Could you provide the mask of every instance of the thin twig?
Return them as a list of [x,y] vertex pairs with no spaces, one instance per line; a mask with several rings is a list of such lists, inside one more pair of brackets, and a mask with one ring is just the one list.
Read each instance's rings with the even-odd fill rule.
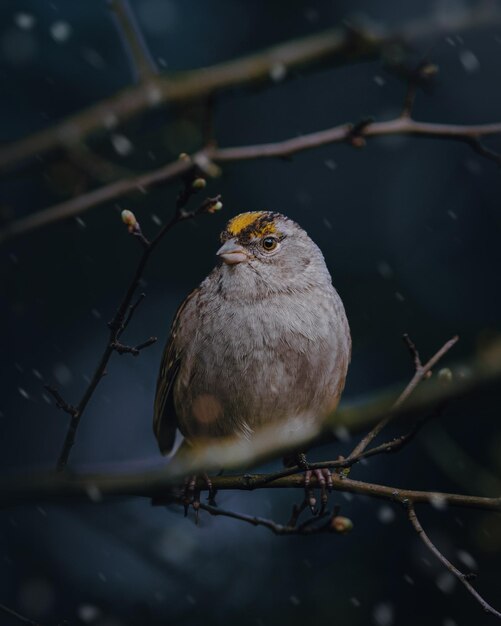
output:
[[[52,473],[44,475],[36,474],[21,476],[12,476],[0,479],[0,493],[2,506],[76,497],[95,498],[96,493],[101,498],[119,496],[151,498],[158,502],[175,499],[179,477],[174,477],[165,470],[124,475],[110,474],[86,474]],[[493,511],[501,511],[501,497],[488,497],[428,491],[412,490],[354,480],[334,473],[333,477],[333,491],[346,492],[399,503],[410,502]],[[293,475],[267,481],[268,474],[252,474],[220,476],[211,477],[212,486],[219,492],[228,490],[251,491],[258,489],[304,489],[304,475],[300,472]],[[202,477],[196,480],[195,489],[201,491],[207,491],[208,487]],[[319,487],[317,480],[314,475],[311,480],[312,487]]]
[[149,79],[146,89],[140,84],[122,90],[116,94],[81,111],[46,129],[13,143],[3,146],[0,150],[0,168],[11,166],[24,159],[61,147],[66,147],[83,139],[106,126],[106,121],[111,119],[123,122],[157,105],[204,99],[209,95],[223,90],[272,80],[273,70],[279,63],[290,77],[296,68],[314,68],[328,61],[332,63],[344,63],[377,58],[388,45],[394,45],[396,41],[410,43],[425,38],[442,36],[479,27],[492,27],[501,21],[501,12],[480,5],[472,10],[449,15],[447,22],[426,18],[408,22],[392,32],[373,32],[359,28],[354,38],[352,29],[336,28],[273,46],[263,51],[208,67],[175,74],[154,76]]
[[477,601],[481,606],[485,612],[501,619],[501,613],[492,607],[476,590],[470,582],[471,576],[463,573],[452,564],[432,542],[424,530],[419,520],[416,515],[414,505],[410,502],[407,508],[409,520],[414,528],[419,537],[426,546],[447,569],[454,576],[465,586],[468,591]]
[[135,346],[131,346],[123,344],[120,342],[114,342],[112,345],[113,349],[120,355],[127,354],[131,354],[134,356],[138,356],[143,349],[148,347],[152,345],[157,341],[157,337],[151,337],[144,342]]
[[[297,153],[330,144],[345,142],[353,137],[354,126],[350,124],[343,124],[335,127],[274,143],[224,148],[211,145],[192,155],[191,159],[177,160],[143,174],[119,180],[48,208],[38,211],[4,226],[0,233],[0,242],[62,219],[76,216],[100,204],[114,200],[134,191],[143,190],[160,183],[177,180],[191,170],[197,162],[223,163],[262,159],[287,158]],[[391,120],[381,122],[365,123],[362,128],[357,128],[357,138],[359,144],[370,138],[395,135],[402,135],[460,141],[466,143],[479,152],[478,142],[480,137],[501,134],[501,122],[481,125],[457,125],[422,122],[400,116]],[[499,164],[499,154],[482,147],[481,154]]]
[[130,58],[134,77],[138,83],[143,83],[148,79],[158,73],[158,71],[152,57],[148,50],[143,36],[137,24],[128,0],[108,0],[109,5],[128,54]]
[[5,605],[0,603],[0,610],[6,614],[14,618],[19,622],[28,626],[41,626],[39,622],[36,622],[22,615],[10,608]]
[[[99,383],[105,374],[107,365],[111,356],[114,351],[120,351],[118,346],[124,346],[118,340],[124,328],[124,324],[129,322],[141,299],[131,306],[134,295],[138,287],[150,257],[153,251],[168,232],[176,225],[182,221],[192,218],[201,213],[210,212],[211,208],[219,200],[219,196],[205,200],[196,210],[189,212],[180,207],[168,222],[162,227],[154,238],[149,242],[143,238],[144,249],[128,287],[122,300],[113,318],[109,324],[109,336],[105,347],[89,384],[74,411],[67,432],[57,463],[57,470],[61,471],[66,468],[71,450],[75,442],[77,431],[83,414]],[[147,346],[142,344],[135,349]],[[133,349],[129,350],[134,354]]]
[[142,292],[138,297],[135,303],[129,306],[127,315],[122,325],[122,327],[118,334],[119,338],[129,324],[136,310],[146,297],[146,293]]
[[[370,449],[362,451],[355,456],[341,457],[335,460],[308,463],[307,470],[331,469],[335,470],[348,469],[362,461],[375,456],[380,455],[395,453],[399,451],[413,439],[419,431],[421,427],[431,416],[431,414],[415,423],[413,427],[405,434],[395,438],[392,440]],[[306,469],[298,466],[292,466],[277,472],[263,475],[262,482],[263,485],[284,477],[293,475]],[[443,408],[439,406],[433,414],[434,416]],[[254,487],[261,486],[261,483],[258,484],[254,483]]]
[[70,415],[74,417],[77,412],[77,408],[67,402],[56,388],[50,385],[44,385],[45,389],[52,395],[56,402],[56,406],[64,411]]
[[412,393],[422,380],[423,381],[435,365],[458,341],[458,336],[454,337],[445,343],[429,360],[425,365],[422,365],[417,351],[414,345],[407,335],[404,335],[404,339],[410,350],[414,360],[415,368],[415,374],[407,386],[394,403],[391,411],[382,420],[378,422],[368,434],[360,441],[350,454],[349,458],[359,456],[370,444],[388,424],[393,419],[395,410],[399,409]]
[[[256,526],[262,526],[267,528],[272,531],[275,535],[309,535],[327,532],[336,532],[331,523],[331,515],[327,511],[324,515],[310,518],[298,526],[289,524],[284,525],[263,517],[244,514],[224,509],[204,503],[200,503],[199,508],[208,512],[213,516],[223,516],[238,520]],[[318,521],[324,521],[320,525]],[[330,519],[325,521],[326,516]]]

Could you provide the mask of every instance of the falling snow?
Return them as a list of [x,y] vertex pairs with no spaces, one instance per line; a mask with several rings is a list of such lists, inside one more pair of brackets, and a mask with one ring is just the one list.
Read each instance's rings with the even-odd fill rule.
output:
[[380,261],[378,264],[377,269],[379,273],[382,277],[386,279],[390,279],[394,276],[394,272],[390,265],[385,261]]
[[83,604],[78,607],[77,612],[78,617],[82,622],[87,623],[92,623],[96,621],[100,617],[101,613],[99,608],[93,605],[87,604]]
[[86,491],[87,495],[91,501],[96,503],[102,501],[102,494],[100,490],[96,485],[90,484],[86,486]]
[[395,513],[393,508],[387,505],[384,505],[379,508],[378,513],[378,518],[381,523],[386,524],[393,522],[395,518]]
[[393,606],[389,603],[381,603],[376,605],[373,611],[373,617],[374,623],[380,626],[390,626],[393,624],[394,616],[394,611]]
[[151,84],[147,86],[146,93],[147,99],[151,106],[155,106],[162,101],[162,92],[155,84]]
[[270,76],[273,81],[278,82],[284,79],[286,75],[287,70],[286,66],[282,63],[276,63],[271,66],[270,72]]
[[443,593],[448,594],[452,593],[455,587],[456,583],[456,578],[449,572],[443,572],[437,577],[436,582],[437,586]]
[[34,26],[36,22],[35,17],[31,14],[22,12],[18,13],[14,16],[14,22],[20,29],[25,30],[31,30]]
[[18,391],[21,396],[26,399],[29,399],[30,397],[28,393],[24,388],[20,387],[18,387]]
[[121,156],[126,156],[130,154],[133,150],[133,145],[131,141],[125,136],[121,134],[113,134],[111,137],[111,142],[116,152]]
[[446,500],[442,495],[435,493],[430,496],[430,503],[435,509],[440,510],[446,510],[448,505]]
[[344,442],[348,442],[351,438],[351,436],[349,430],[344,426],[339,426],[334,429],[334,433],[335,435],[339,441]]
[[478,71],[480,64],[477,57],[472,51],[468,50],[464,50],[460,52],[459,58],[462,65],[466,72],[471,73]]
[[70,37],[72,33],[72,28],[68,22],[62,21],[56,21],[51,25],[50,29],[50,33],[52,37],[55,41],[59,43],[63,43],[67,41]]
[[478,568],[477,562],[471,554],[463,550],[457,550],[457,556],[460,562],[464,565],[471,570],[477,570]]
[[116,114],[112,112],[107,112],[104,116],[103,120],[103,124],[106,129],[111,130],[117,126],[119,122],[119,120]]
[[95,50],[91,48],[83,48],[81,52],[82,58],[92,67],[97,70],[103,70],[106,66],[105,62],[102,56]]
[[53,369],[53,374],[55,378],[60,385],[65,385],[71,382],[73,377],[71,372],[69,368],[63,363],[57,363]]

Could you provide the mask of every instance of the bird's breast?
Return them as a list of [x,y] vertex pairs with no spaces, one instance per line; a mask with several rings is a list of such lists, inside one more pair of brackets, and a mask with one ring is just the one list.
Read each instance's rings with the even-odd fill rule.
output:
[[259,425],[302,413],[309,414],[318,413],[339,395],[343,385],[349,358],[349,331],[340,299],[332,287],[300,298],[293,294],[282,294],[251,303],[228,303],[205,311],[198,331],[191,342],[182,365],[175,394],[181,428],[190,436],[242,434],[246,436]]

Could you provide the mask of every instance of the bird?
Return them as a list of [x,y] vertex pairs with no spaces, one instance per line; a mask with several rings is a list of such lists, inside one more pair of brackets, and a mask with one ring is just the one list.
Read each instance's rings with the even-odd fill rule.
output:
[[[230,436],[251,440],[262,426],[297,420],[321,421],[337,407],[343,390],[351,355],[351,334],[343,303],[334,287],[322,253],[302,227],[281,213],[270,211],[249,211],[231,218],[220,236],[221,246],[217,251],[218,262],[202,283],[187,296],[176,312],[162,358],[155,395],[153,428],[161,453],[166,455],[172,452],[178,428],[188,444]],[[316,471],[320,485],[332,484],[330,471]],[[310,472],[306,472],[305,486],[309,484]],[[196,478],[190,482],[193,491]]]

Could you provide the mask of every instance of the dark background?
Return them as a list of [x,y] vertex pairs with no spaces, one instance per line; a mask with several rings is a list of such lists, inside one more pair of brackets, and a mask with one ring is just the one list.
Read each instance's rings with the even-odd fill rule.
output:
[[[426,357],[456,332],[462,337],[451,358],[467,358],[498,333],[501,312],[499,170],[463,143],[396,137],[370,141],[363,151],[344,145],[328,146],[298,155],[290,162],[261,161],[225,165],[222,177],[209,183],[208,194],[223,193],[224,211],[178,227],[161,245],[144,279],[147,297],[125,336],[131,344],[156,334],[162,339],[138,358],[115,356],[82,422],[71,462],[73,469],[124,471],[162,465],[151,429],[151,404],[162,347],[176,305],[213,267],[218,234],[227,219],[244,210],[276,209],[299,221],[321,247],[348,312],[355,346],[345,397],[348,402],[390,384],[403,383],[412,375],[412,363],[399,337],[408,331]],[[0,601],[43,624],[91,624],[96,626],[237,623],[255,626],[275,624],[427,624],[445,626],[491,623],[475,602],[423,548],[399,508],[358,497],[334,496],[356,527],[349,536],[283,537],[230,520],[203,515],[199,528],[175,509],[152,508],[147,500],[20,507],[0,511]],[[135,194],[4,244],[1,249],[1,323],[0,464],[5,472],[52,468],[63,440],[68,416],[56,410],[43,389],[44,382],[57,383],[70,401],[80,396],[106,337],[106,325],[122,295],[140,251],[119,220],[119,209],[133,209],[150,236],[172,212],[178,187],[174,184]],[[0,137],[5,142],[23,137],[131,83],[130,65],[104,0],[3,0],[0,6]],[[153,57],[168,71],[199,67],[226,60],[287,39],[326,29],[353,15],[375,26],[393,27],[420,16],[443,20],[474,5],[459,0],[362,2],[132,0],[132,5]],[[238,89],[217,98],[215,128],[222,147],[279,140],[372,115],[381,121],[399,113],[406,85],[377,61],[294,74],[266,89]],[[498,395],[495,388],[451,404],[439,423],[430,425],[401,456],[375,459],[353,472],[354,477],[392,485],[493,495],[500,493],[501,445]],[[433,91],[418,95],[414,116],[422,120],[462,123],[498,122],[501,110],[501,25],[423,41],[414,47],[416,59],[425,54],[441,68]],[[131,172],[147,171],[200,146],[200,106],[161,108],[113,131],[132,141],[129,155],[116,154],[110,135],[100,135],[89,142],[96,152]],[[479,572],[478,587],[499,609],[501,530],[499,514],[427,508],[421,514],[431,536],[456,564]],[[5,221],[66,199],[88,183],[81,171],[61,153],[10,171],[1,181],[0,211]],[[301,493],[262,492],[253,494],[222,493],[219,505],[284,521]],[[317,451],[325,459],[350,450],[350,442]],[[33,25],[21,27],[19,13],[33,17]],[[494,137],[486,143],[501,150],[501,142]],[[16,623],[0,614],[0,624]]]

